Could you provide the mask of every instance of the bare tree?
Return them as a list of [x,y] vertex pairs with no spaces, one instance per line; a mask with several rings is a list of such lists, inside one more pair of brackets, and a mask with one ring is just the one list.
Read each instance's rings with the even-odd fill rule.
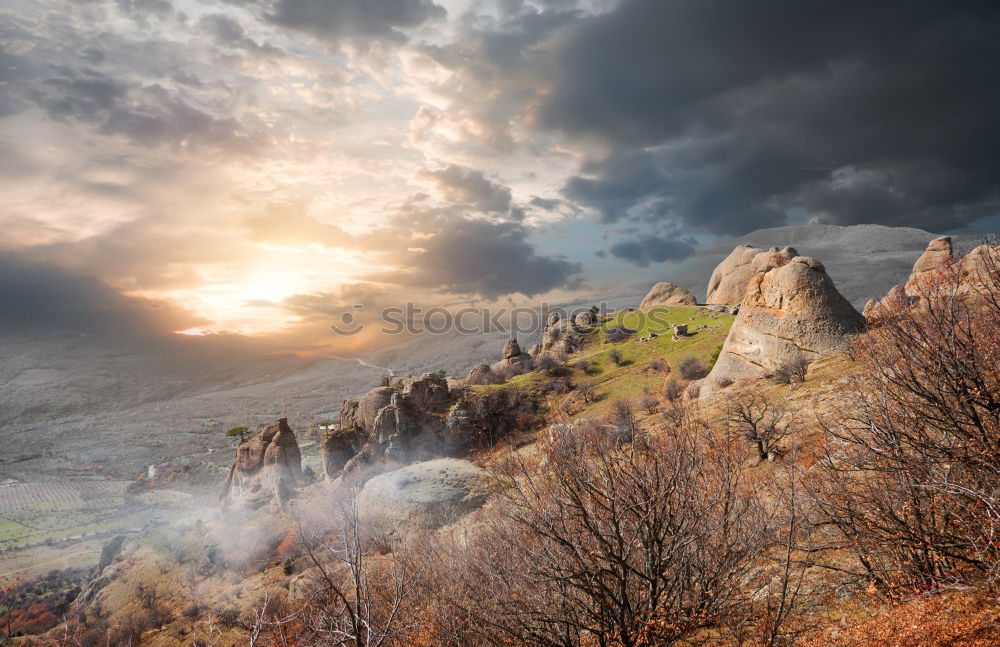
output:
[[743,438],[755,446],[760,462],[772,460],[779,451],[778,445],[790,433],[792,420],[785,408],[773,402],[761,393],[753,391],[744,391],[726,398],[724,413],[724,426],[730,433]]
[[819,478],[809,482],[824,522],[837,529],[846,546],[854,551],[865,575],[891,596],[955,585],[979,587],[994,591],[1000,583],[1000,400],[1000,248],[988,246],[968,261],[957,261],[921,279],[911,300],[902,300],[880,316],[857,344],[854,353],[861,370],[848,384],[847,403],[838,419],[827,426],[832,441]]
[[767,542],[766,515],[753,490],[743,480],[739,454],[724,438],[709,438],[689,429],[649,439],[640,445],[622,447],[600,431],[560,435],[545,447],[546,471],[542,474],[524,465],[499,478],[504,488],[497,516],[489,520],[465,557],[466,588],[459,606],[487,638],[487,643],[561,647],[667,644],[749,608],[740,586]]
[[4,579],[0,580],[0,608],[4,609],[3,625],[4,627],[0,634],[0,647],[5,646],[12,638],[12,632],[11,619],[15,594],[21,583],[21,578],[16,579]]
[[656,411],[660,403],[650,394],[647,392],[641,395],[637,403],[637,406],[649,415],[653,415]]
[[334,515],[335,524],[333,532],[308,532],[300,521],[300,538],[304,553],[317,572],[317,585],[298,615],[300,641],[303,637],[309,644],[357,647],[378,647],[390,645],[407,630],[400,611],[409,593],[413,577],[393,555],[376,557],[364,536],[359,516],[356,486],[337,493]]
[[791,384],[805,382],[810,362],[803,354],[797,353],[780,364],[772,375],[773,382],[780,384]]
[[611,406],[611,410],[607,417],[607,422],[614,432],[613,436],[618,442],[629,443],[633,442],[638,438],[640,431],[640,427],[636,417],[634,408],[631,402],[623,398],[619,398],[614,401]]

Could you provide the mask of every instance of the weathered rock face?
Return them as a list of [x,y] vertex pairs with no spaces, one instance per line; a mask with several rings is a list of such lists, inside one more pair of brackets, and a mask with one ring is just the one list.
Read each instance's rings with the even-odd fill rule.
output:
[[349,429],[340,429],[324,434],[320,440],[320,449],[323,467],[325,476],[329,479],[335,478],[341,471],[350,459],[363,447],[365,436],[360,430],[353,428]]
[[865,305],[864,316],[871,321],[888,316],[903,309],[914,307],[925,299],[932,299],[950,294],[961,295],[972,295],[985,294],[984,288],[991,291],[997,288],[992,283],[997,280],[996,274],[1000,267],[1000,246],[985,244],[977,246],[965,256],[956,260],[950,237],[942,237],[931,241],[923,255],[915,263],[911,274],[905,284],[894,286],[883,299],[872,299]]
[[341,429],[326,436],[321,444],[324,458],[324,467],[327,479],[332,480],[361,468],[387,461],[404,463],[428,458],[454,451],[453,439],[447,432],[445,425],[445,414],[454,402],[446,377],[437,374],[427,373],[416,379],[411,378],[389,379],[390,386],[374,388],[359,400],[345,402],[341,412]]
[[392,529],[400,529],[413,526],[438,527],[454,521],[474,510],[485,502],[490,492],[487,474],[470,462],[452,458],[443,458],[414,464],[376,476],[367,481],[360,492],[358,501],[359,511],[363,521]]
[[681,305],[697,305],[696,299],[687,289],[668,282],[661,282],[654,285],[646,295],[640,305],[640,310],[647,310],[656,306]]
[[941,237],[931,241],[925,251],[916,261],[905,286],[906,293],[912,295],[922,289],[921,283],[932,281],[936,273],[951,262],[954,254],[951,237]]
[[708,286],[706,303],[717,305],[733,304],[738,305],[741,301],[753,272],[750,265],[755,256],[763,250],[744,244],[736,247],[715,269],[711,275]]
[[283,417],[275,424],[264,428],[257,434],[237,446],[235,457],[222,493],[222,506],[226,508],[236,505],[255,508],[273,501],[280,505],[293,495],[296,488],[307,483],[301,468],[301,455],[295,435]]
[[516,339],[512,338],[505,343],[502,354],[504,360],[508,360],[521,355],[521,349]]
[[389,405],[393,396],[397,391],[390,386],[374,388],[363,396],[358,402],[354,419],[341,419],[341,428],[356,427],[368,432],[372,432],[378,412],[384,407]]
[[844,350],[849,346],[852,336],[864,330],[865,320],[837,290],[822,264],[812,258],[797,256],[785,262],[786,253],[773,250],[762,266],[770,269],[756,273],[751,279],[737,317],[710,375],[701,382],[700,391],[703,397],[717,390],[721,382],[765,375],[799,357],[810,360]]

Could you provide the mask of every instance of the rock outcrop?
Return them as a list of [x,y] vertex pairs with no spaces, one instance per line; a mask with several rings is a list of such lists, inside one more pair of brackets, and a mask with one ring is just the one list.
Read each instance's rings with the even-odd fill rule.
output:
[[984,294],[984,290],[992,291],[998,287],[992,284],[997,280],[996,274],[1000,268],[1000,246],[988,244],[979,245],[963,257],[957,259],[950,237],[940,237],[929,242],[926,250],[917,260],[906,282],[895,286],[883,298],[869,300],[864,309],[864,315],[870,322],[903,309],[913,307],[924,299],[947,295]]
[[575,328],[582,330],[587,330],[597,325],[597,317],[592,311],[588,310],[576,314],[573,320]]
[[377,387],[358,400],[346,400],[341,410],[340,429],[326,435],[320,443],[326,480],[332,480],[347,474],[354,474],[368,467],[427,459],[462,449],[461,439],[456,439],[446,428],[446,414],[455,402],[446,378],[438,374],[426,373],[419,378],[399,377],[389,378],[387,386]]
[[588,310],[578,312],[570,317],[562,318],[559,312],[552,312],[547,316],[540,345],[534,356],[545,354],[559,354],[570,353],[577,349],[584,335],[594,330],[598,322],[594,313]]
[[653,286],[643,299],[640,305],[640,310],[646,310],[658,306],[681,305],[696,305],[697,301],[693,294],[684,288],[668,282],[659,282]]
[[753,273],[750,265],[755,256],[763,250],[742,243],[734,249],[713,271],[710,278],[707,291],[706,303],[716,305],[738,305],[741,301]]
[[474,366],[470,371],[467,377],[467,382],[473,385],[486,384],[494,382],[494,376],[490,365],[483,363]]
[[324,433],[320,440],[320,450],[324,474],[328,476],[339,474],[347,463],[362,449],[365,436],[356,428],[342,429]]
[[519,344],[515,338],[511,338],[505,343],[502,354],[504,360],[509,360],[517,357],[522,354]]
[[410,527],[438,527],[457,520],[482,505],[489,495],[489,479],[484,471],[468,461],[452,458],[443,458],[414,464],[376,476],[367,481],[359,493],[358,503],[359,513],[365,522],[391,531]]
[[944,236],[930,241],[925,251],[916,261],[910,276],[905,285],[906,294],[913,296],[922,289],[922,284],[933,281],[935,276],[953,260],[954,252],[951,237]]
[[235,506],[254,508],[273,502],[281,505],[294,494],[294,490],[308,482],[301,469],[301,455],[295,435],[284,417],[275,424],[265,427],[252,437],[240,443],[236,449],[234,461],[225,484],[221,499],[224,509]]
[[864,329],[865,320],[837,290],[821,263],[812,258],[799,256],[788,259],[788,252],[775,249],[758,255],[752,264],[760,269],[750,280],[736,319],[710,375],[700,382],[701,396],[709,395],[727,382],[769,374],[791,361],[801,357],[808,361],[844,350],[849,346],[852,336]]

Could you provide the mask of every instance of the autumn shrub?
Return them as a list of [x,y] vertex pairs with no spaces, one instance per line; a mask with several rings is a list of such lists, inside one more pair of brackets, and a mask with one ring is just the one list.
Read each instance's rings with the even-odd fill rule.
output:
[[756,557],[767,545],[766,514],[753,489],[742,479],[740,452],[690,429],[651,438],[638,445],[621,446],[608,434],[597,431],[559,435],[545,446],[545,473],[517,468],[500,477],[503,485],[496,512],[449,564],[464,575],[450,586],[466,625],[486,634],[485,644],[549,645],[643,645],[668,644],[747,612],[751,593],[742,587]]
[[608,354],[608,359],[616,365],[620,367],[623,363],[624,359],[623,353],[618,349],[612,349]]
[[917,302],[903,304],[858,339],[854,352],[860,372],[846,383],[846,401],[838,418],[828,423],[829,448],[812,485],[820,515],[818,522],[836,529],[844,542],[856,555],[860,574],[888,596],[900,596],[952,586],[997,590],[1000,577],[1000,546],[995,533],[1000,524],[1000,358],[1000,271],[997,251],[982,257],[979,276],[973,282],[960,263],[950,264],[923,282]]
[[640,397],[637,403],[638,408],[644,411],[649,415],[653,415],[660,404],[653,396],[648,393],[643,393]]
[[689,380],[694,380],[701,379],[707,376],[709,372],[707,365],[700,359],[693,357],[687,357],[679,362],[679,372],[682,378]]

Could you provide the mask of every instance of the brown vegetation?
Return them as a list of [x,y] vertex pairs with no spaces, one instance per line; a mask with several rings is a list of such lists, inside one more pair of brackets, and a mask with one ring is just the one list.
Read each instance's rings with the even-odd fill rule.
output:
[[837,529],[841,542],[855,554],[864,574],[888,595],[899,597],[955,585],[996,592],[1000,570],[1000,542],[996,536],[1000,520],[1000,277],[994,255],[990,258],[989,280],[971,287],[954,264],[945,269],[912,307],[902,307],[885,316],[859,341],[855,352],[861,371],[850,383],[841,418],[827,426],[832,442],[812,482],[821,521]]

